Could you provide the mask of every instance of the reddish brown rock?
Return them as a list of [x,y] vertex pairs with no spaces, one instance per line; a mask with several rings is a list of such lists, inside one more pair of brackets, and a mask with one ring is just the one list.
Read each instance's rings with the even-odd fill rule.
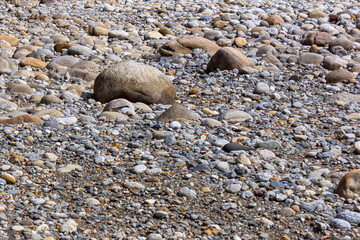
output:
[[332,35],[326,32],[311,32],[307,35],[306,36],[304,42],[305,45],[312,45],[314,44],[318,46],[324,46],[330,43],[333,39]]
[[0,119],[0,124],[6,125],[11,124],[21,124],[25,123],[34,124],[41,124],[45,123],[38,117],[34,115],[29,114],[25,114],[17,117],[6,119]]
[[332,22],[337,22],[339,17],[339,15],[337,14],[333,14],[329,15],[329,21]]
[[215,71],[216,69],[225,70],[239,69],[246,66],[251,67],[255,67],[254,63],[237,49],[229,47],[224,47],[219,50],[211,59],[208,64],[206,69],[207,73]]

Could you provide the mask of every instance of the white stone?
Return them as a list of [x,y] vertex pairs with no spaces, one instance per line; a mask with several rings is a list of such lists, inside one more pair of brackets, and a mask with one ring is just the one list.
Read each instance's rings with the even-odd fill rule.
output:
[[69,233],[73,232],[77,230],[77,224],[74,220],[70,219],[69,220],[62,224],[60,228],[61,233],[62,232]]

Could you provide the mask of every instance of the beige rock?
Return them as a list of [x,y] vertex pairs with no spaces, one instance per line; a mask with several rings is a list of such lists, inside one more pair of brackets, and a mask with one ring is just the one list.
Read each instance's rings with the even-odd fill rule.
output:
[[203,120],[202,121],[202,125],[212,128],[221,127],[222,125],[222,123],[215,119],[207,118]]
[[32,124],[41,124],[45,123],[38,117],[34,115],[29,114],[25,114],[17,117],[6,119],[0,119],[0,124],[6,125],[11,124],[21,124],[25,123]]
[[43,74],[39,74],[37,75],[36,75],[35,79],[37,80],[48,81],[49,79],[49,77],[47,75]]
[[3,40],[7,42],[12,46],[16,46],[20,43],[18,39],[12,36],[6,35],[0,35],[0,41]]
[[105,106],[104,111],[116,111],[121,109],[122,108],[126,107],[131,109],[134,110],[134,107],[132,103],[125,99],[119,98],[121,99],[115,99],[111,101]]
[[14,225],[13,227],[12,225],[12,230],[16,232],[22,232],[24,229],[24,227],[20,225]]
[[340,181],[335,191],[339,196],[346,198],[350,198],[354,199],[360,197],[360,169],[356,169],[351,171],[344,175],[342,179]]
[[193,120],[197,120],[201,118],[200,115],[192,111],[184,106],[177,104],[176,104],[171,107],[163,112],[157,119],[157,121],[162,122],[180,121],[184,120],[182,119]]
[[77,169],[81,169],[82,167],[80,165],[76,164],[68,164],[63,167],[57,169],[58,172],[63,173],[67,173]]
[[117,112],[116,112],[105,111],[100,114],[100,117],[105,116],[107,121],[119,119],[127,119],[128,117],[127,115]]
[[69,43],[70,41],[68,37],[64,35],[60,34],[54,34],[50,37],[53,39],[54,43]]
[[11,87],[9,90],[11,93],[23,93],[30,94],[34,93],[34,90],[29,86],[25,84],[16,84],[12,86]]
[[108,102],[114,99],[124,98],[132,102],[142,102],[148,104],[156,103],[169,104],[173,104],[176,96],[175,90],[174,86],[167,76],[154,67],[141,63],[129,60],[120,62],[120,63],[105,70],[99,74],[95,81],[94,88],[95,99],[103,103]]
[[68,89],[65,90],[75,90],[77,94],[77,95],[81,96],[81,94],[85,91],[85,87],[81,85],[72,85],[66,88]]
[[145,36],[146,39],[159,39],[163,37],[163,35],[157,31],[149,31],[151,32],[147,32]]
[[52,95],[46,95],[41,99],[40,103],[47,104],[58,103],[62,102],[62,100],[56,96]]
[[19,70],[15,72],[15,74],[14,72],[12,76],[22,77],[29,78],[34,78],[36,76],[34,72],[26,70]]
[[20,62],[20,66],[27,66],[43,68],[46,67],[47,64],[44,62],[42,60],[31,57],[27,57],[25,58]]
[[6,173],[2,173],[0,176],[0,178],[4,179],[7,183],[14,184],[16,183],[16,179],[15,177],[11,175]]
[[236,37],[234,41],[236,45],[240,47],[246,45],[244,44],[248,44],[247,43],[246,39],[245,39],[241,37]]
[[159,29],[159,34],[160,32],[163,36],[170,35],[175,35],[171,30],[165,27],[163,27]]
[[224,47],[219,50],[211,59],[208,64],[207,67],[206,71],[208,72],[212,72],[216,70],[216,69],[225,70],[239,69],[246,66],[251,67],[255,67],[254,63],[237,49],[229,47]]
[[93,27],[90,27],[89,30],[89,35],[96,36],[104,36],[109,35],[107,34],[111,31],[110,30],[103,27],[97,26]]
[[344,69],[340,69],[333,71],[328,74],[325,78],[328,83],[337,83],[339,82],[350,81],[350,80],[355,78],[356,76],[356,74],[348,71]]
[[284,24],[284,21],[280,16],[276,15],[273,15],[269,16],[266,20],[269,24],[270,25],[280,25]]
[[39,111],[34,114],[35,116],[40,117],[41,117],[45,115],[49,115],[51,117],[55,116],[60,117],[64,117],[64,114],[58,110],[49,108],[45,109]]
[[253,119],[251,115],[243,111],[238,110],[234,109],[228,111],[221,116],[219,120],[225,120],[231,123],[244,122],[244,121]]
[[312,11],[311,11],[308,17],[311,18],[322,18],[326,16],[325,13],[317,9],[316,9]]
[[159,53],[163,56],[173,56],[182,54],[186,54],[191,53],[193,49],[200,48],[206,51],[211,55],[215,54],[219,49],[219,46],[211,41],[202,37],[194,36],[182,36],[165,44],[159,48]]

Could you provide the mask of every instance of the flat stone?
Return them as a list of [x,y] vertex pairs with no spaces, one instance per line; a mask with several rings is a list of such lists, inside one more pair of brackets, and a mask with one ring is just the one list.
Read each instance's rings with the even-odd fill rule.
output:
[[76,164],[68,164],[63,167],[57,169],[58,172],[63,173],[68,173],[72,171],[77,169],[81,169],[82,167],[80,165]]
[[243,111],[237,110],[229,110],[220,117],[220,120],[225,120],[231,123],[243,122],[248,120],[252,120],[253,119],[251,115]]
[[34,115],[29,114],[25,114],[17,117],[6,119],[0,119],[0,124],[6,125],[11,124],[21,124],[25,123],[32,124],[39,124],[41,125],[45,122],[38,117]]
[[281,143],[279,141],[273,140],[270,140],[266,141],[258,142],[256,145],[257,148],[271,149],[279,148],[281,147]]
[[16,46],[21,42],[18,39],[12,36],[6,35],[0,35],[0,41],[3,40],[7,42],[12,46]]
[[322,63],[324,58],[322,55],[314,53],[305,53],[301,55],[300,54],[299,63],[300,64],[317,64],[317,65]]
[[145,189],[145,186],[138,182],[135,182],[126,180],[123,184],[125,188],[133,189],[137,189],[140,190]]
[[70,233],[75,232],[77,229],[77,224],[74,220],[70,219],[68,220],[61,225],[60,230],[61,232]]
[[342,219],[337,218],[333,219],[330,223],[330,227],[331,226],[338,229],[349,229],[347,230],[351,229],[351,224],[347,221],[346,221]]
[[248,151],[255,150],[255,148],[249,147],[236,143],[227,143],[229,144],[225,144],[222,148],[222,150],[226,152],[239,151]]
[[105,112],[103,112],[98,116],[101,117],[105,117],[107,121],[119,119],[127,119],[128,117],[127,115],[117,112],[103,111]]
[[21,93],[32,94],[34,93],[34,90],[29,86],[25,84],[16,84],[10,87],[9,92],[13,93],[17,93],[17,94]]
[[162,122],[181,121],[185,120],[183,119],[190,120],[198,120],[201,118],[200,115],[194,112],[182,105],[176,104],[174,105],[163,112],[157,119],[157,121]]
[[178,193],[178,195],[182,197],[183,196],[189,198],[195,198],[197,194],[195,193],[197,192],[187,187],[184,187],[180,189]]
[[46,63],[39,59],[38,59],[31,57],[27,57],[25,58],[20,62],[20,66],[28,66],[41,68],[45,68],[47,65]]
[[334,71],[333,71],[328,74],[325,79],[329,83],[335,83],[349,81],[355,78],[356,76],[356,74],[343,69],[339,69]]
[[360,224],[360,213],[352,211],[345,211],[337,214],[336,218],[338,218],[346,221],[350,223],[351,224],[357,225]]
[[11,184],[15,184],[16,182],[16,178],[10,174],[5,173],[1,173],[3,174],[0,174],[0,178],[4,179],[7,183]]
[[165,44],[159,48],[159,53],[163,56],[172,56],[191,53],[193,49],[200,48],[206,51],[211,55],[213,55],[218,51],[220,47],[216,44],[209,40],[205,38],[197,36],[181,36]]

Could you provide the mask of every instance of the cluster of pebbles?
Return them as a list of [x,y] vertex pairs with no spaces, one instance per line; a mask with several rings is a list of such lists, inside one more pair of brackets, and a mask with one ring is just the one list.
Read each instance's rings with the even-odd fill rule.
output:
[[1,140],[0,205],[0,239],[140,239],[284,239],[360,239],[360,162],[360,94],[360,3],[354,0],[342,1],[229,0],[219,1],[196,0],[162,1],[102,0],[1,0],[0,5],[0,135]]

